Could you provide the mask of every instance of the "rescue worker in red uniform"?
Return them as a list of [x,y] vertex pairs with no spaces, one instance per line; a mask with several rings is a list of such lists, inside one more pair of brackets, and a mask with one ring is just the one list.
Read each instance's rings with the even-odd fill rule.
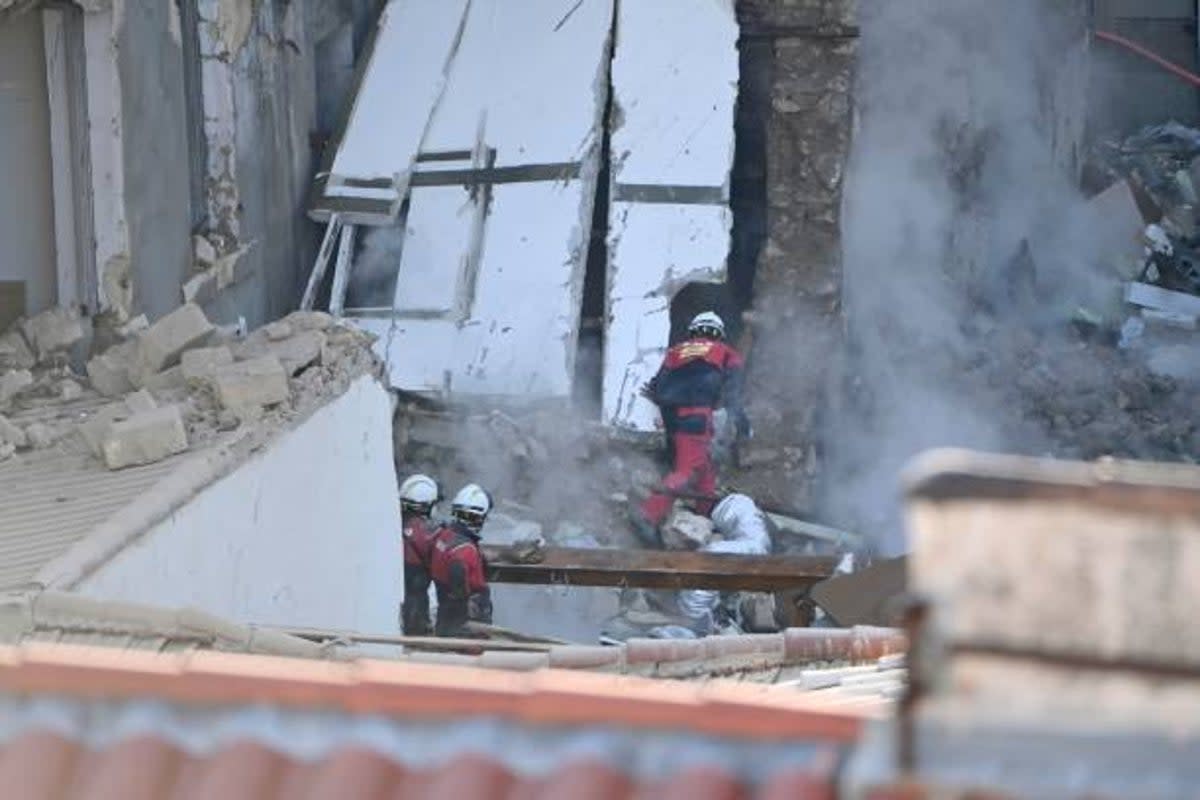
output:
[[433,548],[439,528],[431,518],[434,507],[440,499],[440,491],[437,482],[422,473],[408,477],[401,485],[399,493],[402,511],[405,595],[401,610],[401,628],[405,635],[424,636],[432,632],[429,607],[429,590],[431,583],[431,565]]
[[661,544],[657,528],[666,520],[676,496],[693,496],[698,512],[706,515],[712,510],[718,478],[711,451],[714,434],[713,417],[716,409],[725,407],[735,425],[738,438],[750,436],[750,424],[742,404],[744,361],[740,354],[725,342],[725,327],[722,319],[714,312],[704,312],[693,318],[688,329],[689,337],[670,348],[659,371],[643,390],[643,394],[659,407],[674,467],[662,482],[662,489],[648,497],[633,515],[634,528],[643,541],[654,546]]
[[470,636],[465,629],[467,621],[492,623],[492,604],[486,574],[487,565],[479,546],[480,533],[492,505],[491,497],[479,485],[469,484],[456,495],[452,503],[452,520],[439,530],[432,550],[431,571],[437,592],[438,604],[435,632],[437,636],[450,637]]

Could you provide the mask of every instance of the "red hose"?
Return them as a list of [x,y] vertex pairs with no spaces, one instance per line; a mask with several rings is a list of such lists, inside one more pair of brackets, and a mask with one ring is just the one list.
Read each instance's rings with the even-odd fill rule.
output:
[[1098,39],[1123,47],[1145,58],[1194,86],[1200,87],[1200,76],[1186,69],[1171,62],[1133,41],[1119,35],[1103,31],[1095,31],[1094,36]]

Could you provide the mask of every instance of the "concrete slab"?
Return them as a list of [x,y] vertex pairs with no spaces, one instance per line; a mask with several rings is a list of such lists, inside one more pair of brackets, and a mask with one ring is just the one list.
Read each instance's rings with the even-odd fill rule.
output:
[[[333,162],[325,197],[319,205],[327,205],[336,198],[367,198],[396,203],[405,195],[407,176],[411,171],[433,111],[445,85],[446,73],[459,37],[468,0],[391,0],[380,17],[373,49]],[[347,181],[391,180],[399,175],[400,189],[347,185]]]
[[[607,93],[607,57],[612,18],[612,0],[502,2],[498,0],[473,1],[450,75],[421,150],[433,158],[417,164],[408,214],[392,258],[398,271],[392,324],[349,310],[346,315],[380,337],[375,348],[388,363],[393,386],[412,392],[566,397],[571,391],[585,260],[599,163],[601,120]],[[351,279],[376,277],[384,265],[356,263]]]
[[725,279],[731,217],[728,207],[728,187],[734,147],[733,123],[738,81],[737,24],[732,0],[696,3],[685,0],[665,0],[652,3],[620,3],[617,24],[619,38],[612,65],[615,123],[611,139],[612,179],[603,400],[603,418],[608,425],[638,431],[650,431],[660,424],[657,409],[638,394],[639,387],[657,371],[668,343],[670,300],[687,282],[720,282]]

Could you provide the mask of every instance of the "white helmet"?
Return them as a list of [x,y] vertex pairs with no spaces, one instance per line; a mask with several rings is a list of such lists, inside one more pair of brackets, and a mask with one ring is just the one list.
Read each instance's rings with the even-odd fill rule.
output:
[[688,329],[689,334],[703,336],[715,339],[725,339],[725,325],[720,316],[713,312],[709,311],[696,315],[690,323]]
[[414,474],[406,479],[401,485],[399,492],[402,509],[428,517],[432,511],[433,507],[440,498],[440,490],[435,480],[424,474]]
[[467,484],[455,496],[452,502],[452,516],[458,521],[475,531],[481,529],[487,516],[492,508],[492,499],[486,490],[476,484]]

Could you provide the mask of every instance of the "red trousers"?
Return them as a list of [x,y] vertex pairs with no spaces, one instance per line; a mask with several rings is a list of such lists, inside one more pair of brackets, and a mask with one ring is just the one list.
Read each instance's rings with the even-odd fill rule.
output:
[[[664,490],[651,495],[642,503],[641,510],[644,517],[649,523],[658,526],[666,519],[678,494],[714,497],[718,480],[717,471],[711,457],[711,445],[713,435],[710,424],[705,433],[675,433],[671,436],[674,447],[674,468],[662,481]],[[714,500],[696,500],[697,512],[707,515],[714,504]]]

